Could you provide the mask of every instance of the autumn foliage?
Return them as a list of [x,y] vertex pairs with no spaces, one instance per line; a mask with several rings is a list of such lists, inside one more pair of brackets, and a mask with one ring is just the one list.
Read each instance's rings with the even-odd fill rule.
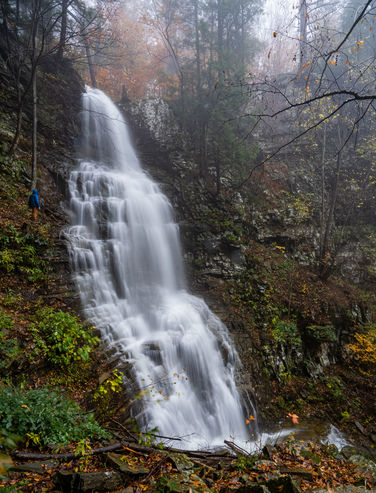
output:
[[166,85],[170,86],[178,84],[174,76],[170,76],[166,70],[166,64],[167,52],[162,43],[152,35],[151,28],[145,21],[141,23],[136,13],[130,12],[123,8],[119,8],[107,18],[111,28],[111,34],[112,40],[99,55],[100,62],[96,66],[96,78],[99,87],[117,101],[122,94],[124,88],[131,99],[135,100],[145,97],[154,97],[160,95]]
[[371,326],[366,332],[362,333],[359,332],[354,334],[355,342],[348,345],[348,347],[359,362],[363,364],[367,364],[376,365],[376,326]]

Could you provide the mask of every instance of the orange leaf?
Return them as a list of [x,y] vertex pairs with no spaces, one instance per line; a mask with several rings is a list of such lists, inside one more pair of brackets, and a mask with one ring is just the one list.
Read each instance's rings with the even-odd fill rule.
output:
[[299,422],[299,418],[296,414],[290,413],[285,417],[291,418],[293,424],[298,424]]

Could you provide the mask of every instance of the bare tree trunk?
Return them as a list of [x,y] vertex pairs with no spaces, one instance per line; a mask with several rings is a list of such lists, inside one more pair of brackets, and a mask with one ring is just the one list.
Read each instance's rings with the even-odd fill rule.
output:
[[220,195],[221,189],[221,171],[219,157],[217,156],[215,167],[216,169],[216,194],[219,195]]
[[[199,0],[194,0],[194,15],[195,37],[196,63],[196,96],[198,99],[198,104],[202,104],[201,72],[201,51],[199,31],[198,1]],[[198,117],[199,121],[197,126],[199,135],[198,137],[199,155],[199,171],[201,176],[207,176],[207,164],[205,148],[206,146],[205,141],[206,129],[206,125],[203,121],[205,118],[202,111],[199,111]]]
[[65,48],[66,41],[67,23],[68,0],[62,0],[61,17],[61,23],[60,38],[57,56],[58,61],[62,61]]
[[95,74],[95,70],[93,62],[93,58],[90,49],[89,43],[87,38],[85,34],[83,37],[85,46],[87,60],[88,62],[89,69],[92,87],[96,88],[97,86]]
[[246,37],[245,28],[245,18],[244,5],[242,0],[241,5],[241,14],[240,12],[241,18],[241,60],[242,68],[244,71],[245,63],[245,41]]
[[36,188],[37,176],[37,66],[38,60],[37,56],[38,42],[39,16],[39,10],[40,4],[39,0],[36,0],[33,23],[32,38],[31,70],[32,74],[32,145],[32,161],[31,184],[31,189]]
[[301,71],[303,66],[307,61],[307,27],[308,17],[307,0],[301,0],[300,4],[299,17],[299,28],[300,36],[299,40],[300,50],[300,55],[299,72]]
[[[337,155],[337,161],[334,181],[332,189],[332,197],[329,211],[327,219],[326,225],[323,242],[323,259],[329,251],[329,239],[331,226],[333,221],[334,213],[337,197],[338,192],[339,178],[341,166],[341,151],[339,151]],[[342,139],[341,134],[341,128],[338,124],[338,148],[341,149],[341,143]]]
[[31,189],[36,188],[37,176],[37,71],[35,66],[33,77],[32,86],[33,108],[33,119],[32,142],[32,168]]
[[323,259],[324,255],[324,226],[325,204],[325,162],[326,152],[327,130],[327,124],[325,121],[324,125],[323,146],[322,152],[321,171],[321,203],[320,226],[320,259]]
[[210,15],[210,26],[209,47],[209,58],[207,66],[208,76],[207,74],[208,83],[208,87],[211,88],[213,84],[213,70],[212,70],[214,59],[214,44],[213,40],[214,36],[213,37],[214,33],[215,14],[213,10],[211,10]]
[[200,98],[201,88],[201,76],[200,43],[199,35],[198,18],[198,0],[194,0],[194,14],[195,36],[196,59],[196,65],[197,87],[197,94]]
[[223,79],[223,38],[224,30],[223,7],[223,0],[216,0],[218,1],[217,5],[218,27],[217,45],[218,53],[218,79],[220,86]]
[[337,198],[338,190],[339,179],[341,164],[341,154],[339,151],[337,158],[336,172],[333,186],[332,191],[332,198],[326,224],[324,237],[323,242],[323,249],[321,261],[321,277],[327,278],[329,274],[330,269],[327,258],[329,251],[329,244],[330,232],[333,221],[334,216],[334,212]]
[[207,140],[206,136],[207,132],[207,127],[205,123],[203,123],[200,127],[199,144],[200,147],[199,152],[199,168],[200,176],[205,177],[207,176]]

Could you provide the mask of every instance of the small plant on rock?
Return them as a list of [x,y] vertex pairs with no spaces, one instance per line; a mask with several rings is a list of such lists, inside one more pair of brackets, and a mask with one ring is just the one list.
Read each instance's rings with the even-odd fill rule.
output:
[[246,471],[255,467],[255,464],[258,459],[259,458],[255,455],[251,455],[247,456],[243,455],[239,455],[236,462],[236,468],[240,471]]
[[113,404],[116,397],[123,389],[123,380],[124,374],[119,370],[115,368],[108,376],[98,387],[95,391],[93,395],[93,399],[95,403],[96,409],[96,416],[104,420],[108,419],[112,415],[113,415],[116,409]]

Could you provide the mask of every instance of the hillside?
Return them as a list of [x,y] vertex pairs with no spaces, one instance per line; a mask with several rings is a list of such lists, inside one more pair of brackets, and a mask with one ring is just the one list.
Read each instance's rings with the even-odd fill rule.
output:
[[[180,453],[170,449],[179,437],[160,437],[157,430],[140,430],[130,415],[130,399],[142,400],[144,389],[136,388],[130,366],[109,354],[97,330],[81,317],[79,298],[72,276],[63,231],[68,227],[66,181],[74,165],[80,132],[79,114],[83,81],[68,61],[59,64],[51,57],[39,68],[39,123],[38,190],[42,205],[37,222],[32,222],[27,204],[31,172],[31,100],[25,104],[21,142],[13,157],[7,157],[15,126],[15,96],[2,59],[0,82],[1,134],[0,203],[0,355],[0,441],[3,453],[1,489],[6,492],[69,491],[251,491],[278,492],[321,491],[343,486],[342,491],[369,491],[375,481],[374,449],[375,431],[374,287],[372,275],[361,276],[366,266],[358,264],[358,273],[334,270],[327,276],[313,266],[309,234],[316,226],[300,202],[285,201],[283,192],[290,187],[292,164],[282,159],[264,167],[248,190],[236,191],[230,182],[222,181],[221,193],[217,193],[214,173],[204,179],[171,119],[166,124],[170,131],[158,133],[159,125],[141,105],[122,100],[141,160],[172,201],[179,224],[191,292],[203,296],[216,314],[227,324],[241,361],[236,378],[243,396],[249,394],[257,405],[257,421],[261,429],[275,432],[278,439],[288,429],[287,437],[274,446],[258,447],[250,454],[229,441],[225,450]],[[341,451],[319,442],[329,432],[329,423],[344,432],[352,444]],[[246,418],[251,428],[256,417],[252,414]],[[351,282],[359,276],[363,282]]]

